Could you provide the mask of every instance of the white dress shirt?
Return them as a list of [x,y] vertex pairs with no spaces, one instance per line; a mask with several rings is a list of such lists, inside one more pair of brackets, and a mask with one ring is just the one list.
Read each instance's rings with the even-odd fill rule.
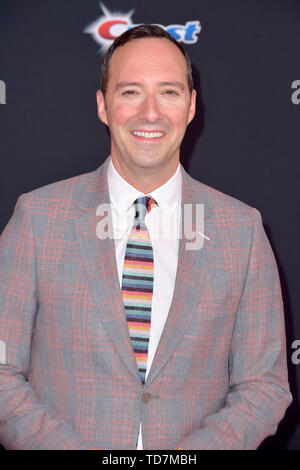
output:
[[[150,194],[157,203],[145,217],[145,221],[152,242],[154,263],[154,277],[151,318],[151,323],[146,374],[146,380],[167,318],[173,295],[177,268],[180,227],[182,178],[179,164],[176,172],[169,180]],[[145,195],[125,181],[116,170],[110,157],[107,173],[108,187],[111,205],[116,258],[120,287],[121,289],[125,252],[129,234],[133,225],[135,210],[133,204],[137,198]],[[142,450],[142,435],[141,422],[137,449]]]

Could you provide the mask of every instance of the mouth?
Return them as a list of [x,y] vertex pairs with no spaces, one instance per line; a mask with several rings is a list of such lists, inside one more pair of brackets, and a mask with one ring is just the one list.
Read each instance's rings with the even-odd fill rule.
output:
[[148,141],[158,141],[162,139],[165,135],[165,133],[161,131],[156,130],[154,131],[135,130],[130,133],[136,138],[139,140]]

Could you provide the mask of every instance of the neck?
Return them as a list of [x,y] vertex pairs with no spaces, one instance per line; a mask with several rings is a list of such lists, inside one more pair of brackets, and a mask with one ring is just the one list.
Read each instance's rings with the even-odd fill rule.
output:
[[141,168],[133,172],[125,167],[112,157],[112,161],[114,166],[116,170],[123,179],[132,186],[138,190],[145,194],[149,194],[153,191],[161,186],[169,180],[175,173],[177,169],[179,161],[174,162],[171,166],[170,163],[165,169],[149,168]]

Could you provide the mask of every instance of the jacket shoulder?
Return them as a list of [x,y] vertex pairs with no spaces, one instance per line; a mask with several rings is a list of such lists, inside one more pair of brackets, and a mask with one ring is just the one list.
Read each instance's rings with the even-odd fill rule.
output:
[[49,197],[66,192],[71,188],[79,185],[86,185],[92,180],[96,170],[93,170],[61,180],[41,186],[28,192],[24,194],[31,198],[40,197]]
[[101,167],[98,167],[97,169],[44,185],[19,196],[18,201],[25,204],[25,206],[31,206],[34,208],[52,206],[62,206],[67,207],[78,206],[89,192],[93,192],[97,186],[97,182],[99,181],[99,171]]
[[240,200],[217,189],[193,178],[186,173],[190,191],[192,195],[193,200],[199,203],[204,203],[204,213],[206,203],[209,211],[211,210],[219,224],[223,226],[233,223],[252,224],[254,219],[261,221],[261,214],[256,208]]

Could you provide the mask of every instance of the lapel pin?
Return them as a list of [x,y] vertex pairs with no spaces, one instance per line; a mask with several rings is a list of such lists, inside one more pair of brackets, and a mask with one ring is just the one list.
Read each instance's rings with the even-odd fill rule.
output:
[[210,238],[200,231],[198,233],[204,238],[208,240],[210,240]]

